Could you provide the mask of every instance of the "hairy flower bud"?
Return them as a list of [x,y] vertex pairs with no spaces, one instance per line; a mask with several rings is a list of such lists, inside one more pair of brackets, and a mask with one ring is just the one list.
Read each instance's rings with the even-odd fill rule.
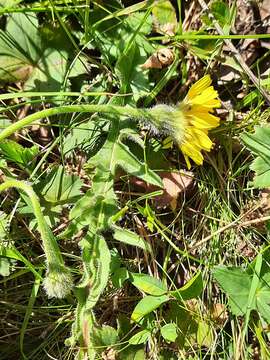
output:
[[61,265],[55,264],[48,264],[46,275],[43,284],[43,286],[49,298],[55,297],[60,299],[65,297],[70,293],[73,286],[72,276],[71,275],[68,269]]

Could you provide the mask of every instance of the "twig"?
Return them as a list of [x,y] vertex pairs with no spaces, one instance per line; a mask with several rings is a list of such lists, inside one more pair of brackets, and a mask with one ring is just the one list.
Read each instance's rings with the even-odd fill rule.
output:
[[[210,240],[210,239],[219,234],[233,227],[239,223],[239,221],[247,214],[243,214],[241,217],[234,221],[230,223],[219,229],[210,235],[204,238],[191,247],[190,250],[193,250],[199,247]],[[254,219],[247,221],[246,221],[238,225],[238,227],[246,227],[252,225],[257,224],[270,220],[270,215],[255,219]]]
[[[270,106],[270,95],[266,90],[265,88],[261,86],[260,82],[258,79],[250,69],[243,59],[241,55],[229,39],[224,39],[224,41],[227,46],[230,50],[237,61],[242,68],[245,73],[247,74],[258,90],[268,103]],[[217,32],[221,35],[225,35],[221,27],[218,22],[210,11],[208,6],[205,2],[204,0],[198,0],[199,3],[202,9],[202,10],[207,12],[209,17],[213,22],[215,28]]]

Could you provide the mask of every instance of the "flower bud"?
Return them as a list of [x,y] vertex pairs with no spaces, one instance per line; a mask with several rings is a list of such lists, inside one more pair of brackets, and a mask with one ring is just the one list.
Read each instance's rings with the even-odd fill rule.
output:
[[49,298],[55,297],[60,299],[65,297],[70,293],[73,286],[72,276],[71,275],[68,269],[61,265],[57,264],[50,264],[52,263],[48,264],[46,275],[43,284],[43,286]]

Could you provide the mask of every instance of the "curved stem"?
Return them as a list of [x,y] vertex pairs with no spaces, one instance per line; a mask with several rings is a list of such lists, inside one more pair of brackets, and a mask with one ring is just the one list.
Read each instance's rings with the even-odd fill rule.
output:
[[91,104],[87,105],[71,105],[61,106],[43,110],[30,115],[12,124],[8,127],[3,130],[0,134],[0,141],[1,141],[13,134],[15,132],[21,129],[26,126],[28,126],[32,123],[42,118],[47,117],[54,115],[67,113],[78,112],[87,112],[92,113],[96,112],[114,114],[120,116],[129,116],[139,118],[151,118],[149,110],[143,109],[138,109],[130,107],[125,107],[106,104],[107,105],[100,105]]
[[7,179],[4,183],[0,184],[0,192],[8,189],[12,187],[22,190],[27,194],[32,204],[34,214],[36,218],[38,226],[38,229],[40,233],[44,248],[44,250],[48,264],[59,264],[60,266],[64,265],[64,262],[56,240],[50,229],[44,219],[38,197],[30,185],[25,182],[13,179]]

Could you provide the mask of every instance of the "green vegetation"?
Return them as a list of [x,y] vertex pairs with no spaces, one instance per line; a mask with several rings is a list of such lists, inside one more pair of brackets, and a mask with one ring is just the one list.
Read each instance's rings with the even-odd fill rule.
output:
[[[31,359],[104,359],[108,360],[179,359],[261,359],[270,359],[270,236],[270,182],[269,71],[265,70],[269,63],[269,30],[262,20],[267,17],[264,1],[256,2],[245,10],[250,14],[243,19],[241,1],[127,0],[59,0],[55,1],[1,0],[0,5],[0,279],[0,360]],[[194,99],[188,102],[186,95],[191,86],[202,77],[210,98],[198,105]],[[187,155],[200,164],[200,155],[190,156],[181,144],[197,146],[190,134],[197,134],[198,150],[212,150],[203,153],[204,163],[200,166],[186,159]],[[195,116],[195,109],[209,125],[203,129],[190,125]],[[211,88],[205,73],[210,75],[216,92]],[[252,56],[246,54],[247,46],[251,47]],[[208,101],[213,102],[206,111]],[[209,114],[214,108],[215,117]]]

